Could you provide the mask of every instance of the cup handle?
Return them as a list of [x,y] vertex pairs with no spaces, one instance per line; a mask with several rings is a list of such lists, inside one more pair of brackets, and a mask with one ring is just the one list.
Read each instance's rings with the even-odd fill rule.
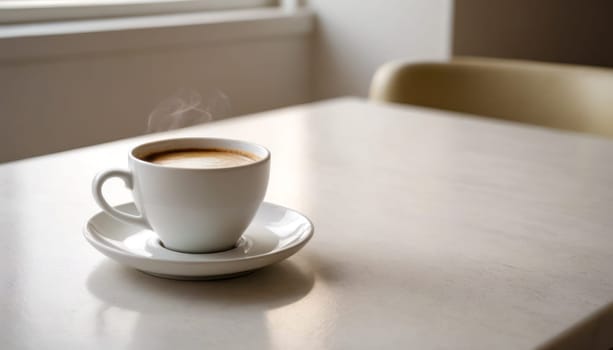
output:
[[133,187],[133,177],[131,173],[127,171],[115,169],[111,169],[98,173],[94,178],[92,182],[92,194],[97,204],[109,215],[114,218],[131,224],[135,224],[149,229],[150,226],[142,214],[138,215],[135,215],[120,211],[112,207],[105,199],[102,193],[102,187],[105,181],[113,177],[117,177],[121,179],[127,188],[132,189]]

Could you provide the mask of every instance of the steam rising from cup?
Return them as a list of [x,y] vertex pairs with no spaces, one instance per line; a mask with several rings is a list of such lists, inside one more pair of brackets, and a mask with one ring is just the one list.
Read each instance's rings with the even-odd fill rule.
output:
[[187,89],[183,89],[159,103],[149,115],[147,127],[147,132],[159,132],[182,128],[198,124],[209,122],[215,119],[222,119],[230,115],[230,101],[227,95],[221,91],[216,89],[212,90],[203,96],[197,90]]

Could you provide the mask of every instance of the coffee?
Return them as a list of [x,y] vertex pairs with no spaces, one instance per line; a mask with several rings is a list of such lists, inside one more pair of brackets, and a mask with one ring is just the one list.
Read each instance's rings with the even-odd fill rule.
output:
[[151,154],[145,157],[144,160],[153,163],[166,166],[181,168],[210,169],[234,167],[253,163],[261,159],[257,156],[248,152],[236,150],[215,148],[208,148],[206,149],[179,149],[160,152]]

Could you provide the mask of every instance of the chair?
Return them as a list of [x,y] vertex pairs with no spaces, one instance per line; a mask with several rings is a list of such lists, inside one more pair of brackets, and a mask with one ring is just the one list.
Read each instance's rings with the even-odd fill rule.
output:
[[468,113],[562,129],[596,134],[613,137],[613,69],[572,65],[510,60],[466,57],[438,63],[432,62],[421,63],[391,62],[383,65],[375,72],[370,89],[370,99],[377,101],[410,104]]

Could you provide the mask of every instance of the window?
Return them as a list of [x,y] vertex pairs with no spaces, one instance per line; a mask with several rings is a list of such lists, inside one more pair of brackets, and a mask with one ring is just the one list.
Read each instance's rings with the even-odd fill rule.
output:
[[166,13],[223,10],[232,9],[271,6],[276,2],[272,0],[0,0],[0,23],[36,22],[41,21],[63,20],[89,18],[147,15]]

